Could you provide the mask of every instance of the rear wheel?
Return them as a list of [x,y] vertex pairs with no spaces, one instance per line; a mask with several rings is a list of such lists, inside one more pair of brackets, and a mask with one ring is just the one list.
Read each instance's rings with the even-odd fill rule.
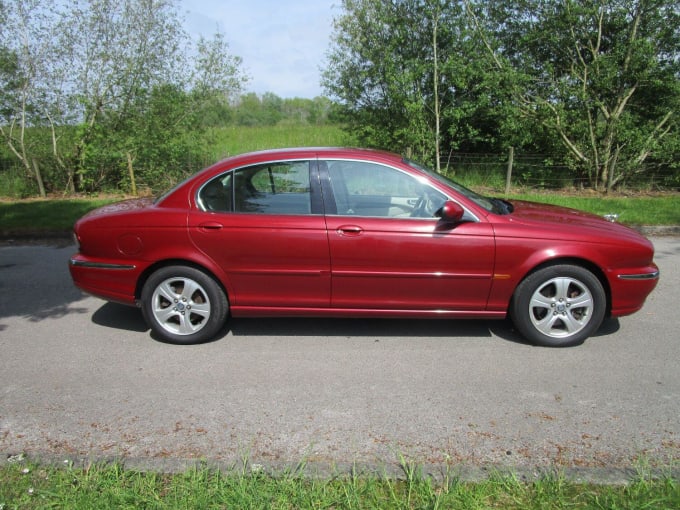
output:
[[510,311],[513,322],[521,334],[528,340],[538,345],[557,347],[565,347],[581,344],[600,327],[605,314],[606,296],[602,284],[596,276],[583,267],[570,265],[555,265],[538,270],[527,277],[516,289]]
[[191,344],[204,342],[212,339],[224,325],[228,312],[228,302],[224,292],[214,279],[196,268],[183,266],[170,266],[159,269],[149,277],[142,290],[141,303],[142,312],[149,327],[164,341],[180,344]]

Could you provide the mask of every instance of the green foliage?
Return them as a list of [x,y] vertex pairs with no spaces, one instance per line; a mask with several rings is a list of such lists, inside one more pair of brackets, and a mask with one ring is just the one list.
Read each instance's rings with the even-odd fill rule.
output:
[[332,125],[322,125],[296,124],[283,122],[274,126],[238,126],[234,125],[210,129],[206,135],[206,140],[209,144],[209,148],[206,152],[204,164],[209,164],[225,157],[252,151],[274,148],[280,148],[306,146],[314,147],[354,145],[354,140],[346,134],[340,126]]
[[70,232],[75,221],[91,210],[116,200],[115,197],[109,198],[78,199],[58,200],[35,200],[10,203],[6,202],[0,202],[0,221],[2,232],[7,233],[39,234],[45,232]]
[[519,152],[544,153],[558,156],[574,180],[584,180],[597,189],[609,189],[660,169],[677,170],[680,153],[680,130],[677,115],[680,99],[680,9],[670,0],[626,0],[606,3],[592,0],[500,2],[473,1],[407,0],[379,3],[373,0],[343,0],[341,13],[337,16],[323,85],[330,95],[339,100],[346,124],[362,144],[413,154],[428,163],[453,151],[474,152],[501,152],[512,145]]
[[201,154],[204,123],[200,114],[237,96],[246,78],[240,71],[241,59],[230,54],[223,36],[217,33],[212,40],[200,39],[194,52],[190,49],[175,2],[163,0],[157,2],[76,0],[54,4],[45,0],[13,0],[7,3],[7,22],[0,33],[0,127],[10,157],[21,164],[26,182],[34,181],[48,192],[89,192],[97,190],[130,190],[136,185],[153,188],[164,188],[197,168],[191,163]]
[[166,85],[154,88],[149,94],[139,94],[134,105],[126,116],[107,119],[90,128],[86,141],[81,143],[79,180],[82,191],[111,190],[131,191],[130,164],[133,169],[136,185],[158,190],[167,188],[188,174],[199,169],[191,164],[199,158],[201,130],[194,113],[193,97],[174,86]]
[[498,72],[479,49],[479,45],[467,20],[462,4],[455,2],[408,0],[400,2],[376,2],[369,0],[346,0],[343,4],[344,12],[336,18],[329,63],[324,75],[324,86],[331,95],[339,99],[347,123],[362,144],[410,153],[431,164],[436,156],[435,145],[438,131],[441,143],[440,156],[452,150],[473,151],[497,150],[515,143],[520,136],[516,130],[518,114],[509,99],[508,75]]
[[528,1],[521,4],[497,4],[487,9],[488,31],[497,39],[498,55],[526,77],[525,88],[518,93],[524,116],[544,127],[558,139],[575,173],[586,178],[593,187],[608,189],[637,173],[647,172],[656,165],[668,163],[676,159],[678,138],[677,111],[680,104],[680,32],[678,28],[680,12],[675,4],[664,0],[610,2],[606,3],[580,0],[565,2]]

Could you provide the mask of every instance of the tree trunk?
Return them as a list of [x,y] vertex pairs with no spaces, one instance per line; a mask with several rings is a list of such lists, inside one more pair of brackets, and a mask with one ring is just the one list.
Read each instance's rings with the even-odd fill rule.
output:
[[137,196],[137,190],[135,177],[133,165],[133,158],[130,152],[127,152],[127,160],[129,175],[131,183],[131,192],[133,196]]
[[42,198],[46,198],[46,193],[42,177],[37,160],[33,157],[32,163],[34,174],[39,189],[39,193]]

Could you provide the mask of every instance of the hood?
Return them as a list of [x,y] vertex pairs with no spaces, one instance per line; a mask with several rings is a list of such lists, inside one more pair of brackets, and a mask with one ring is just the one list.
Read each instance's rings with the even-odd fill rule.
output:
[[606,220],[602,217],[586,212],[560,206],[522,201],[511,201],[514,209],[509,218],[514,223],[520,223],[528,225],[534,225],[538,227],[559,229],[564,234],[573,227],[575,232],[585,229],[600,235],[608,234],[612,236],[643,237],[638,232],[624,225]]

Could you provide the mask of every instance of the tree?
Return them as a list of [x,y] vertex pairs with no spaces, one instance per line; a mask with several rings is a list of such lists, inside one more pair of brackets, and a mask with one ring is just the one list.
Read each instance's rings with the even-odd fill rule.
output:
[[432,139],[428,134],[423,86],[428,86],[423,67],[426,62],[432,60],[419,40],[420,30],[412,30],[411,22],[419,23],[421,18],[414,11],[420,7],[416,1],[398,2],[379,2],[368,0],[345,0],[341,3],[345,12],[334,20],[333,47],[328,56],[328,66],[323,75],[324,86],[331,95],[340,99],[353,134],[365,144],[384,148],[388,147],[431,156]]
[[608,2],[592,0],[574,0],[554,1],[526,0],[522,2],[467,3],[468,12],[483,42],[500,72],[514,72],[524,75],[523,88],[514,92],[524,115],[549,131],[560,141],[574,169],[595,188],[608,190],[625,179],[648,168],[646,164],[652,157],[662,162],[674,158],[663,147],[677,147],[677,112],[680,105],[680,13],[676,3],[665,0],[620,0]]
[[200,122],[206,126],[222,125],[231,120],[230,106],[238,100],[238,96],[242,91],[249,78],[241,69],[242,63],[242,58],[230,54],[229,46],[223,33],[217,31],[211,40],[205,39],[202,35],[198,42],[196,51],[197,55],[191,88],[195,99],[200,104]]
[[[173,3],[167,0],[71,0],[68,10],[63,13],[61,46],[65,55],[71,62],[72,89],[82,116],[73,155],[73,160],[81,190],[100,184],[102,167],[88,164],[88,160],[99,148],[91,143],[96,139],[100,143],[107,138],[97,137],[95,132],[105,127],[108,132],[116,132],[127,124],[127,119],[137,114],[136,108],[145,102],[138,100],[163,84],[181,82],[186,71],[182,44],[186,37]],[[119,148],[119,153],[125,153],[124,148]]]
[[339,100],[351,130],[364,144],[406,152],[438,166],[446,150],[496,147],[502,144],[502,131],[514,114],[509,108],[499,76],[485,58],[475,58],[479,53],[462,3],[439,0],[396,0],[385,2],[374,0],[346,0],[342,3],[344,11],[335,21],[334,32],[323,81],[327,92]]
[[[30,126],[52,125],[51,120],[60,102],[54,89],[56,73],[52,65],[54,43],[57,33],[50,8],[40,4],[39,0],[26,0],[21,2],[14,0],[3,6],[3,14],[6,18],[3,24],[2,65],[3,86],[2,101],[2,119],[0,119],[0,132],[12,154],[19,160],[26,173],[35,180],[41,196],[46,194],[42,173],[27,131]],[[56,135],[51,138],[56,141]]]
[[[196,117],[211,99],[236,97],[245,78],[240,71],[241,60],[230,55],[223,36],[219,33],[211,40],[200,39],[194,56],[190,56],[191,46],[178,15],[175,0],[70,0],[54,4],[45,0],[8,0],[7,19],[0,42],[2,92],[3,135],[9,147],[27,170],[36,169],[42,143],[31,144],[31,139],[43,135],[40,128],[49,127],[52,151],[49,160],[56,170],[53,175],[66,190],[94,191],[104,184],[115,187],[127,179],[129,162],[145,165],[139,175],[162,176],[161,168],[177,161],[167,156],[170,152],[194,152],[188,136],[179,136],[177,129],[195,131],[203,127]],[[145,147],[150,141],[151,125],[154,129],[155,152]]]

